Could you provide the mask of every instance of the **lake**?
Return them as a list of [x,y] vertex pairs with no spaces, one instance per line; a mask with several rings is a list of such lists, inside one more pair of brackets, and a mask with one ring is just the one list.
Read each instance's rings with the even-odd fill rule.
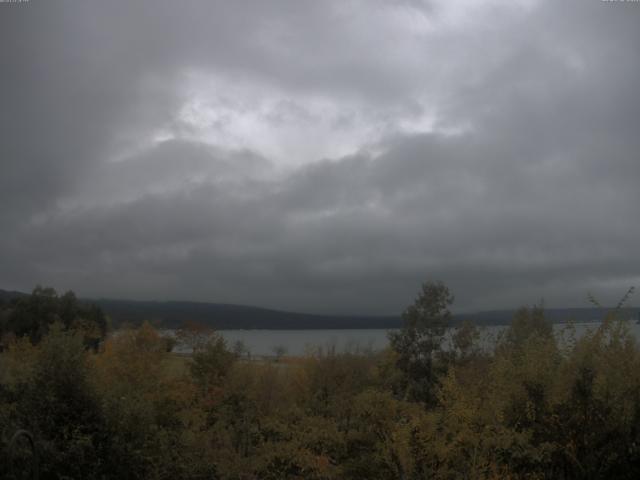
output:
[[[382,329],[328,329],[306,330],[256,330],[220,330],[219,332],[225,339],[230,349],[238,341],[242,341],[252,355],[261,356],[273,356],[276,347],[282,347],[287,355],[297,356],[323,348],[330,348],[335,347],[336,351],[381,350],[389,344],[387,335],[390,330]],[[496,338],[505,330],[506,326],[489,326],[480,328],[481,332],[480,344],[485,348],[491,348],[495,343]],[[597,328],[600,322],[572,324],[577,339],[586,332]],[[554,331],[560,340],[569,339],[568,324],[554,324]],[[640,338],[640,325],[636,323],[628,323],[636,338]],[[177,351],[184,351],[178,347]]]

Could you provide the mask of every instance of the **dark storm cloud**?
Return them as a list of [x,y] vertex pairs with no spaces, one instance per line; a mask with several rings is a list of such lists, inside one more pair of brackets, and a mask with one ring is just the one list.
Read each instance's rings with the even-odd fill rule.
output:
[[[203,3],[35,2],[0,6],[2,52],[0,218],[7,233],[0,240],[0,286],[25,289],[38,282],[78,290],[81,294],[135,298],[175,298],[244,303],[308,311],[394,313],[410,301],[421,280],[438,277],[452,286],[462,309],[511,307],[545,298],[549,305],[580,305],[589,289],[610,301],[640,279],[640,261],[636,251],[640,228],[635,220],[640,197],[638,58],[640,8],[634,4],[603,2],[531,2],[455,8],[436,2],[355,3]],[[306,142],[323,150],[309,158],[299,158]]]

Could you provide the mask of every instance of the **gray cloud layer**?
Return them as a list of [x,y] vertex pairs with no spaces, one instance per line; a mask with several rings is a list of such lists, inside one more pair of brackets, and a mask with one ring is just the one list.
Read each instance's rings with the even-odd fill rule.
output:
[[639,4],[591,1],[544,2],[393,2],[85,2],[32,0],[21,4],[0,4],[0,96],[0,204],[0,287],[27,289],[37,282],[75,290],[84,295],[222,301],[319,312],[395,313],[410,302],[421,280],[439,278],[454,288],[460,309],[503,308],[544,299],[551,305],[581,305],[589,289],[611,302],[640,280],[638,205],[640,198]]

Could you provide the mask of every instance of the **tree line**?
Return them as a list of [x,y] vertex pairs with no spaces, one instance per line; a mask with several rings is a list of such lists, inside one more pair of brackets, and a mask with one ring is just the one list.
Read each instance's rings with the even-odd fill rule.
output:
[[608,314],[597,328],[578,337],[567,327],[564,340],[559,342],[541,307],[522,308],[490,349],[480,344],[480,331],[470,323],[454,328],[449,349],[443,347],[452,316],[453,295],[443,283],[427,282],[403,315],[404,327],[390,336],[389,347],[381,352],[338,351],[327,347],[300,358],[283,358],[278,362],[252,362],[227,345],[220,335],[190,327],[180,334],[195,347],[191,357],[171,353],[171,343],[148,323],[107,335],[107,318],[92,306],[80,305],[71,293],[58,296],[53,290],[37,288],[32,295],[0,306],[3,351],[0,355],[0,426],[5,444],[0,447],[0,477],[20,479],[32,459],[28,451],[9,452],[6,442],[16,430],[28,430],[37,444],[41,478],[62,479],[381,479],[556,479],[637,478],[640,473],[640,349],[618,309]]

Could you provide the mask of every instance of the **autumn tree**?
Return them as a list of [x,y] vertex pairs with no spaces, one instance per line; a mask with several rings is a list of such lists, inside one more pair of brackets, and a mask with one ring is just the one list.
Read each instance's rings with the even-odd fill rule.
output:
[[103,459],[108,455],[110,441],[105,435],[105,423],[100,400],[90,380],[92,373],[81,333],[64,330],[60,323],[54,323],[37,350],[31,376],[19,387],[14,420],[17,424],[31,432],[39,444],[41,470],[47,474],[47,478],[101,478],[105,472]]
[[107,461],[111,478],[142,478],[163,479],[186,478],[186,470],[193,468],[194,464],[190,450],[197,448],[197,443],[190,449],[183,448],[182,437],[186,423],[193,417],[187,409],[192,402],[195,391],[190,382],[174,372],[171,361],[178,359],[167,352],[165,339],[146,321],[140,328],[120,331],[106,342],[104,350],[93,359],[95,373],[92,380],[101,397],[106,424],[106,435],[113,440]]
[[191,373],[195,381],[202,389],[206,391],[215,386],[220,386],[222,379],[226,376],[237,357],[235,353],[229,350],[223,337],[217,333],[210,332],[209,336],[205,344],[199,347],[194,353],[190,367]]
[[452,316],[449,308],[453,302],[454,298],[448,288],[442,282],[424,282],[418,296],[413,304],[406,309],[402,316],[404,324],[400,331],[389,333],[390,345],[396,356],[396,366],[403,373],[401,385],[396,386],[398,393],[403,394],[409,399],[430,403],[434,402],[434,387],[437,382],[436,362],[446,330],[450,323]]
[[186,349],[191,353],[195,353],[203,349],[207,346],[215,332],[211,327],[203,324],[191,321],[186,321],[176,332],[176,336],[177,344],[182,348]]

